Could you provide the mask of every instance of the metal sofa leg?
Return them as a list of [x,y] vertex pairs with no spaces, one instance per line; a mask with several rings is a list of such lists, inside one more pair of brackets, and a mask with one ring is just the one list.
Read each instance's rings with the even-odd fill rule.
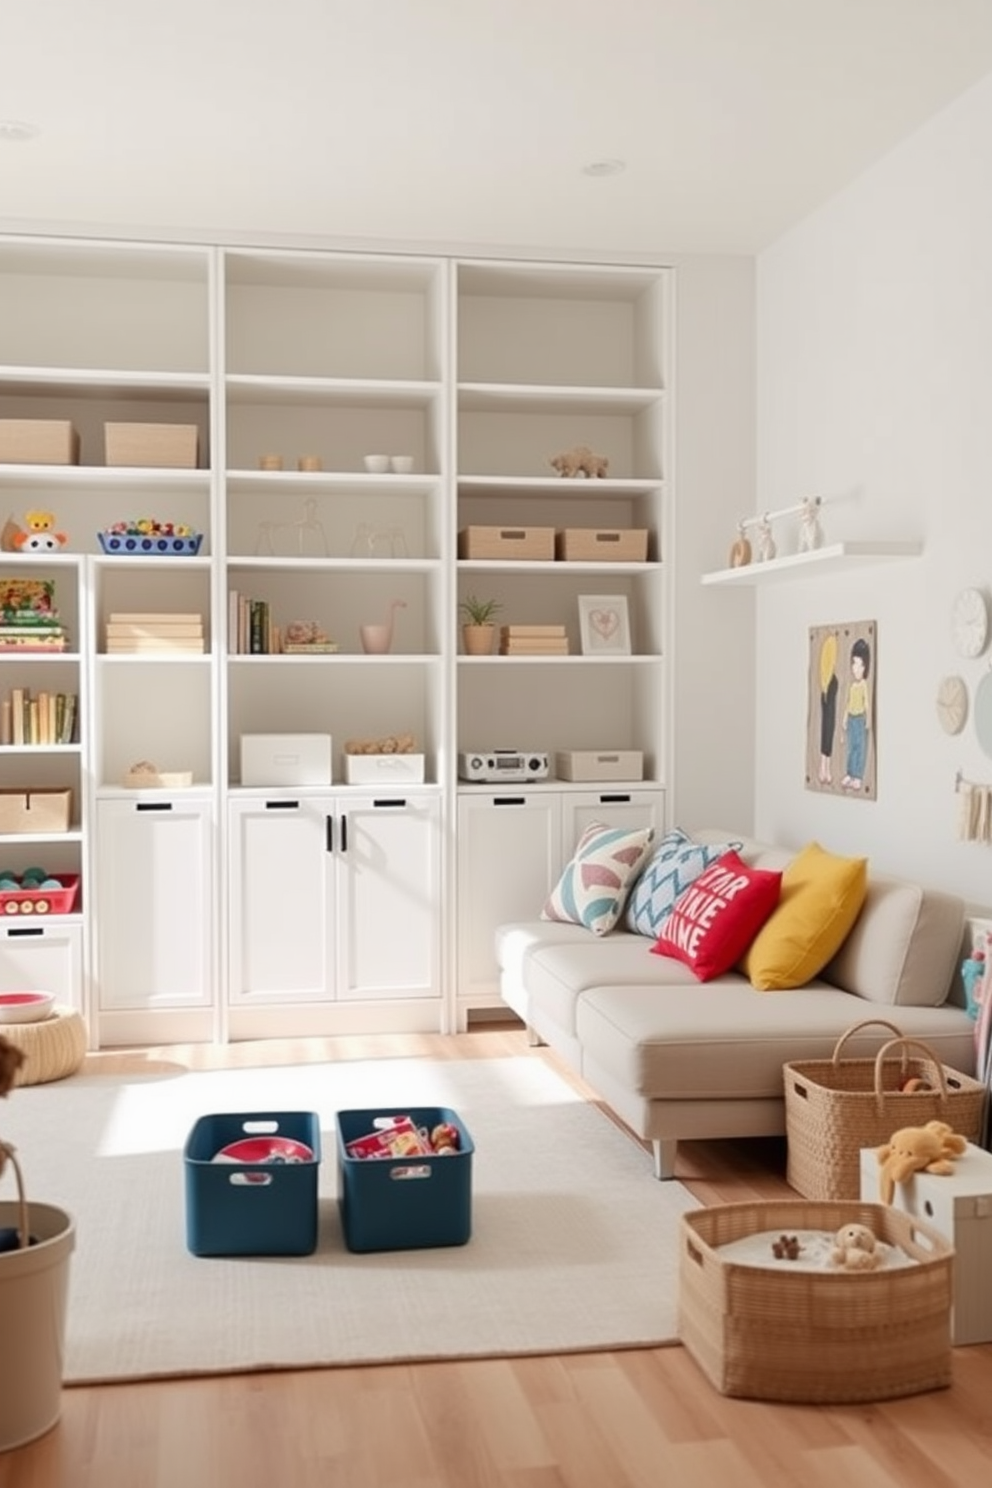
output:
[[654,1139],[652,1143],[655,1177],[660,1180],[669,1180],[674,1178],[677,1147],[677,1139],[662,1140]]

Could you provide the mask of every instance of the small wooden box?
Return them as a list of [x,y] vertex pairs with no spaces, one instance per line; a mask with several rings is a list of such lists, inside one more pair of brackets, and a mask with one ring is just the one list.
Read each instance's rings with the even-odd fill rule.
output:
[[459,531],[459,557],[466,559],[489,559],[551,561],[555,555],[555,535],[553,527],[496,527],[470,526]]
[[67,790],[9,791],[0,792],[0,834],[20,835],[68,832],[70,823],[72,791]]
[[105,463],[109,466],[175,468],[196,468],[198,456],[198,429],[196,425],[150,423],[108,422],[104,424],[105,442]]
[[642,562],[647,559],[647,529],[560,529],[555,536],[555,555],[557,559],[567,561],[611,561]]
[[638,750],[592,751],[573,751],[558,751],[555,756],[555,768],[558,779],[573,781],[640,781],[643,777],[643,752]]
[[78,433],[70,421],[31,419],[0,419],[0,462],[63,465],[73,465],[79,462],[80,442]]

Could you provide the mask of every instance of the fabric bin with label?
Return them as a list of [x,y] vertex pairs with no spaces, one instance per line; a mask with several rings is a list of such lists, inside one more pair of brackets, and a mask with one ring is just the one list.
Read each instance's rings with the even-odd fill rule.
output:
[[554,559],[554,527],[505,527],[469,526],[459,531],[458,554],[461,559],[550,561]]
[[[471,1236],[471,1175],[474,1144],[459,1116],[447,1107],[405,1107],[388,1109],[346,1110],[337,1112],[337,1135],[341,1223],[346,1245],[353,1253],[464,1245]],[[382,1158],[358,1158],[348,1155],[348,1144],[371,1133],[378,1118],[388,1119],[409,1115],[416,1127],[431,1130],[440,1123],[450,1123],[459,1130],[459,1147],[456,1153]]]
[[345,752],[344,758],[345,783],[379,785],[424,783],[425,775],[425,757],[423,753],[355,754]]
[[79,435],[70,421],[33,419],[0,419],[0,463],[29,463],[63,465],[79,464],[80,446]]
[[[992,1342],[992,1154],[970,1142],[965,1153],[954,1159],[952,1174],[915,1173],[904,1183],[895,1184],[893,1207],[924,1221],[936,1228],[954,1247],[952,1341],[958,1345]],[[864,1199],[878,1199],[880,1168],[876,1147],[861,1150],[861,1192]]]
[[558,530],[555,539],[555,555],[557,559],[567,561],[611,561],[642,562],[647,559],[647,529],[590,529],[580,528]]
[[[307,1255],[316,1249],[318,1234],[318,1172],[321,1155],[319,1118],[314,1112],[209,1113],[197,1119],[185,1143],[184,1160],[187,1248],[196,1256],[228,1256]],[[305,1145],[314,1154],[311,1160],[242,1162],[214,1161],[223,1148],[253,1137],[281,1137]]]
[[638,750],[588,751],[556,751],[555,760],[556,775],[559,779],[577,782],[616,781],[640,781],[643,777],[643,752]]
[[0,834],[27,835],[68,832],[70,823],[72,795],[71,788],[66,790],[0,791]]

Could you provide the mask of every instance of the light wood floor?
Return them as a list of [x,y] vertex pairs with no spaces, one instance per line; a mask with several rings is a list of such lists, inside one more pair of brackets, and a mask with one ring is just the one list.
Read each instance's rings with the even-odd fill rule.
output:
[[[350,1368],[67,1389],[60,1424],[37,1443],[0,1456],[0,1488],[370,1488],[700,1488],[717,1482],[731,1488],[943,1488],[988,1482],[992,1455],[992,1344],[955,1350],[952,1387],[901,1401],[849,1407],[780,1406],[726,1399],[713,1390],[681,1347],[555,1357]],[[410,1055],[489,1058],[526,1052],[525,1035],[518,1029],[494,1029],[453,1037],[353,1038],[103,1053],[89,1057],[94,1068],[127,1072],[162,1058],[194,1068]],[[704,1204],[787,1194],[782,1142],[693,1142],[680,1147],[678,1175]],[[9,1346],[0,1317],[0,1349]]]

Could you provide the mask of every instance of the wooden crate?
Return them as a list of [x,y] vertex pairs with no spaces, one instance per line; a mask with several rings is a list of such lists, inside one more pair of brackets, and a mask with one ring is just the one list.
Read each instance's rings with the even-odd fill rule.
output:
[[[934,1227],[890,1207],[862,1202],[778,1201],[724,1204],[685,1214],[681,1218],[678,1328],[681,1341],[719,1393],[734,1397],[819,1404],[883,1400],[947,1386],[951,1380],[951,1324],[953,1247]],[[901,1249],[913,1263],[860,1271],[792,1269],[789,1260],[759,1264],[721,1255],[721,1248],[749,1236],[822,1232],[831,1236],[848,1223],[868,1226],[878,1240]]]
[[567,561],[645,561],[647,556],[647,544],[648,534],[646,529],[591,529],[579,528],[559,530],[555,538],[555,555],[557,559]]
[[72,792],[67,790],[0,791],[0,834],[37,834],[65,832],[69,830]]
[[80,444],[79,435],[70,421],[33,419],[0,419],[0,463],[25,463],[63,465],[79,464]]
[[555,558],[555,535],[553,527],[499,527],[469,526],[459,532],[459,557],[467,559],[485,559],[549,561]]
[[150,423],[108,422],[104,424],[105,442],[105,463],[110,466],[177,468],[196,468],[198,457],[198,429],[196,425]]

